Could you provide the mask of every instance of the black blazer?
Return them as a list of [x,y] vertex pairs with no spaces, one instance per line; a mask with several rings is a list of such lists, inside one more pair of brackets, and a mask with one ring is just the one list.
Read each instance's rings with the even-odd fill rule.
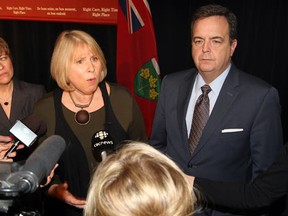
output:
[[13,81],[13,88],[12,101],[11,108],[10,119],[8,119],[0,104],[0,135],[10,135],[9,131],[10,129],[16,121],[17,120],[21,120],[31,114],[32,114],[34,104],[44,95],[46,91],[43,85],[39,85],[25,82],[24,81],[20,81],[14,78]]
[[282,151],[275,162],[271,165],[267,171],[260,175],[250,184],[231,183],[223,182],[216,182],[201,178],[195,178],[194,186],[199,188],[206,201],[212,205],[220,207],[225,207],[237,209],[248,209],[252,210],[261,208],[266,207],[270,205],[276,200],[286,195],[288,190],[288,143],[286,143]]

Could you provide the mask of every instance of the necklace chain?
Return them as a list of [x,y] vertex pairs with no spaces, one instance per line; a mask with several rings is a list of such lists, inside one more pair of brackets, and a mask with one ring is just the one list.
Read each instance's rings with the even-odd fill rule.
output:
[[12,83],[11,81],[9,85],[8,83],[8,89],[9,95],[6,99],[4,98],[0,98],[0,99],[3,103],[3,104],[7,106],[8,104],[9,106],[9,101],[10,101],[13,95],[13,80]]
[[9,97],[5,99],[1,98],[0,99],[0,100],[5,101],[9,101],[11,99],[12,95],[9,96]]
[[86,108],[90,106],[94,96],[94,92],[92,95],[88,104],[83,105],[79,104],[76,103],[73,98],[70,91],[69,90],[69,95],[72,101],[75,106],[75,107],[83,109],[84,108]]
[[9,102],[12,97],[12,93],[8,98],[5,99],[1,98],[0,99],[3,103],[3,104],[7,106],[8,104],[9,106]]

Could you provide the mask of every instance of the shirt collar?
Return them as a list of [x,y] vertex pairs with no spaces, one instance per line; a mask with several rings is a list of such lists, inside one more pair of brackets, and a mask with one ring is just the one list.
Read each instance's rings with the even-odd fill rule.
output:
[[[231,68],[231,62],[226,69],[215,79],[208,85],[211,87],[213,94],[218,95],[227,76]],[[196,91],[201,91],[201,87],[206,84],[204,80],[200,74],[201,73],[198,73],[195,79],[195,87]]]

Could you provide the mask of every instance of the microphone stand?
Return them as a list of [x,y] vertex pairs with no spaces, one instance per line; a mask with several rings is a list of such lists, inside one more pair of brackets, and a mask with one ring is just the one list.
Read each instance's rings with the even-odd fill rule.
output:
[[[38,182],[38,178],[31,172],[27,171],[21,171],[23,166],[22,162],[0,162],[0,171],[1,169],[0,176],[0,216],[4,215],[15,216],[32,216],[30,215],[36,216],[40,216],[39,212],[33,210],[33,211],[29,210],[29,213],[22,208],[28,206],[23,203],[25,201],[27,196],[23,196],[29,191],[34,191],[38,185],[34,185],[35,182]],[[28,205],[29,205],[30,201],[26,200],[28,201]]]

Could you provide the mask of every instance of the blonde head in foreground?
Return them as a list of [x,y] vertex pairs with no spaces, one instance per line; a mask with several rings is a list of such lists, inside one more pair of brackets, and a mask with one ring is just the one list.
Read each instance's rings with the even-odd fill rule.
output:
[[100,164],[95,172],[89,189],[85,211],[85,216],[177,216],[190,216],[193,212],[196,199],[192,189],[184,174],[175,163],[166,156],[147,144],[137,142],[133,142],[125,145],[115,153],[110,155],[103,161]]

